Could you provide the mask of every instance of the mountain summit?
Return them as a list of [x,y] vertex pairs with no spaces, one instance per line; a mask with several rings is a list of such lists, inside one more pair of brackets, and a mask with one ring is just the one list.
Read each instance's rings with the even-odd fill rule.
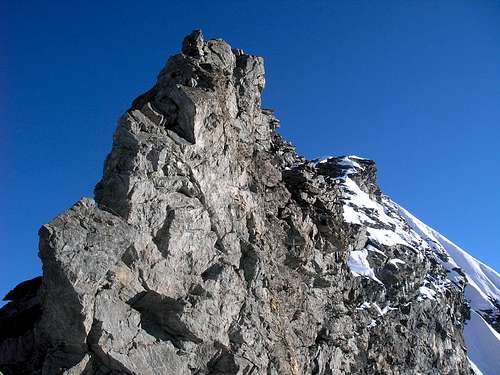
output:
[[265,84],[263,59],[233,48],[221,39],[204,41],[201,31],[195,31],[184,39],[181,53],[170,58],[153,88],[136,99],[119,121],[101,181],[95,187],[95,200],[86,197],[40,229],[39,254],[43,264],[43,276],[20,284],[5,297],[10,302],[0,310],[0,370],[4,374],[88,374],[201,374],[222,375],[335,374],[498,374],[500,353],[499,275],[411,215],[379,190],[374,161],[352,156],[306,161],[274,130],[280,125],[272,110],[261,108],[261,94]]

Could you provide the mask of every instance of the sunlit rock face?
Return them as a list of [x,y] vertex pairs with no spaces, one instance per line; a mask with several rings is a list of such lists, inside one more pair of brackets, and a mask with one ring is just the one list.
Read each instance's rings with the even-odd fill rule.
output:
[[[204,41],[201,31],[194,31],[182,42],[182,53],[170,58],[152,89],[137,98],[119,121],[101,180],[95,188],[95,200],[84,198],[40,229],[40,254],[43,264],[43,277],[19,286],[6,297],[11,302],[0,310],[0,370],[5,374],[213,374],[269,375],[288,374],[471,374],[463,327],[472,314],[463,292],[479,290],[484,306],[471,308],[478,326],[498,325],[498,274],[484,265],[483,274],[492,284],[470,286],[467,268],[445,244],[446,240],[381,193],[376,181],[375,162],[352,156],[309,161],[297,155],[294,148],[276,133],[279,122],[270,110],[261,108],[261,96],[265,83],[263,59],[233,48],[221,39]],[[474,365],[489,374],[484,361]]]

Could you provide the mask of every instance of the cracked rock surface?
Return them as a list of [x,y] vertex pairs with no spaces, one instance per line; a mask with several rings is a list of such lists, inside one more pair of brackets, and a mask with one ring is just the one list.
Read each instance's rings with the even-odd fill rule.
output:
[[[40,252],[44,276],[20,285],[8,298],[11,302],[0,310],[0,370],[5,374],[138,374],[276,375],[281,374],[471,374],[463,337],[464,322],[468,316],[462,283],[449,284],[438,297],[422,298],[421,287],[429,280],[443,279],[447,273],[440,263],[411,243],[383,243],[372,238],[370,227],[390,230],[390,224],[378,223],[373,211],[362,211],[374,224],[346,220],[345,189],[341,178],[350,159],[333,157],[324,162],[306,161],[275,130],[280,124],[271,110],[261,108],[261,96],[265,83],[263,59],[233,48],[221,39],[204,41],[200,30],[185,37],[181,53],[170,58],[152,89],[137,98],[119,121],[101,179],[95,187],[95,200],[86,197],[40,229]],[[383,203],[373,162],[359,158],[350,178],[371,199]],[[373,277],[353,273],[353,254],[365,257],[373,270]]]

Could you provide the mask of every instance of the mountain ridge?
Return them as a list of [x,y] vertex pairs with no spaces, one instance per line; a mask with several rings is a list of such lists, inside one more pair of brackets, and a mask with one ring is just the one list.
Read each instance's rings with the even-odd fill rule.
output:
[[[185,37],[181,53],[170,58],[153,88],[133,101],[130,109],[119,120],[102,178],[95,187],[95,200],[86,197],[40,229],[40,255],[43,265],[43,279],[35,279],[9,293],[11,302],[0,310],[0,371],[9,374],[440,374],[470,374],[474,367],[485,375],[495,372],[494,350],[484,356],[484,342],[475,340],[478,332],[490,332],[489,343],[499,341],[492,327],[498,323],[498,273],[491,273],[492,284],[476,282],[477,297],[471,311],[466,302],[467,275],[451,263],[447,249],[461,253],[445,240],[379,191],[374,161],[352,156],[309,161],[298,155],[293,147],[274,130],[280,125],[272,110],[261,108],[261,94],[265,84],[263,59],[232,48],[221,39],[204,40],[199,30]],[[467,354],[466,341],[472,343]]]
[[[401,206],[384,196],[389,206],[395,206],[404,222],[416,233],[413,244],[415,248],[419,246],[418,242],[425,242],[426,246],[434,252],[448,273],[448,278],[453,282],[464,285],[466,299],[472,310],[475,331],[471,328],[465,330],[466,341],[471,343],[469,356],[473,361],[478,373],[483,373],[480,368],[484,369],[484,373],[495,373],[498,367],[497,360],[500,353],[499,334],[500,312],[498,308],[498,301],[500,301],[500,276],[494,269],[479,261],[442,235],[422,222]],[[367,197],[360,197],[361,204],[347,203],[344,209],[344,220],[371,227],[369,221],[373,222],[373,216],[363,217],[363,213],[351,212],[352,208],[360,209],[366,208]],[[350,270],[356,273],[352,268],[361,265],[366,276],[379,282],[369,264],[359,259],[354,259]],[[346,172],[346,176],[356,173],[355,169],[361,167],[355,162],[361,158],[352,156],[343,158],[344,162],[350,169]],[[389,244],[398,239],[384,237],[370,232],[379,243]],[[421,287],[423,298],[434,298],[435,291],[426,287]],[[368,201],[368,206],[376,207],[377,203]],[[358,197],[364,193],[359,191],[353,195]],[[399,261],[394,266],[405,262],[394,259]],[[399,232],[392,229],[391,234]],[[407,238],[402,238],[403,242],[407,242]],[[319,162],[327,162],[328,158]],[[353,200],[351,196],[348,200]],[[486,344],[490,340],[490,345]]]

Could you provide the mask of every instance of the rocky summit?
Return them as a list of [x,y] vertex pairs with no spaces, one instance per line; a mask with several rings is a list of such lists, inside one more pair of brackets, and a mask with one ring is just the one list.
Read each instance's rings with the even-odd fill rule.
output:
[[220,39],[204,40],[201,31],[194,31],[183,40],[181,53],[170,58],[150,90],[137,98],[119,121],[101,181],[95,186],[95,199],[84,198],[40,229],[39,255],[43,265],[43,276],[20,284],[4,298],[9,302],[0,311],[0,370],[4,375],[23,374],[95,374],[180,375],[377,374],[494,375],[500,373],[498,362],[500,356],[499,275],[409,213],[379,190],[375,162],[350,155],[307,161],[274,130],[280,125],[272,110],[261,108],[261,96],[265,83],[263,59],[235,49]]

